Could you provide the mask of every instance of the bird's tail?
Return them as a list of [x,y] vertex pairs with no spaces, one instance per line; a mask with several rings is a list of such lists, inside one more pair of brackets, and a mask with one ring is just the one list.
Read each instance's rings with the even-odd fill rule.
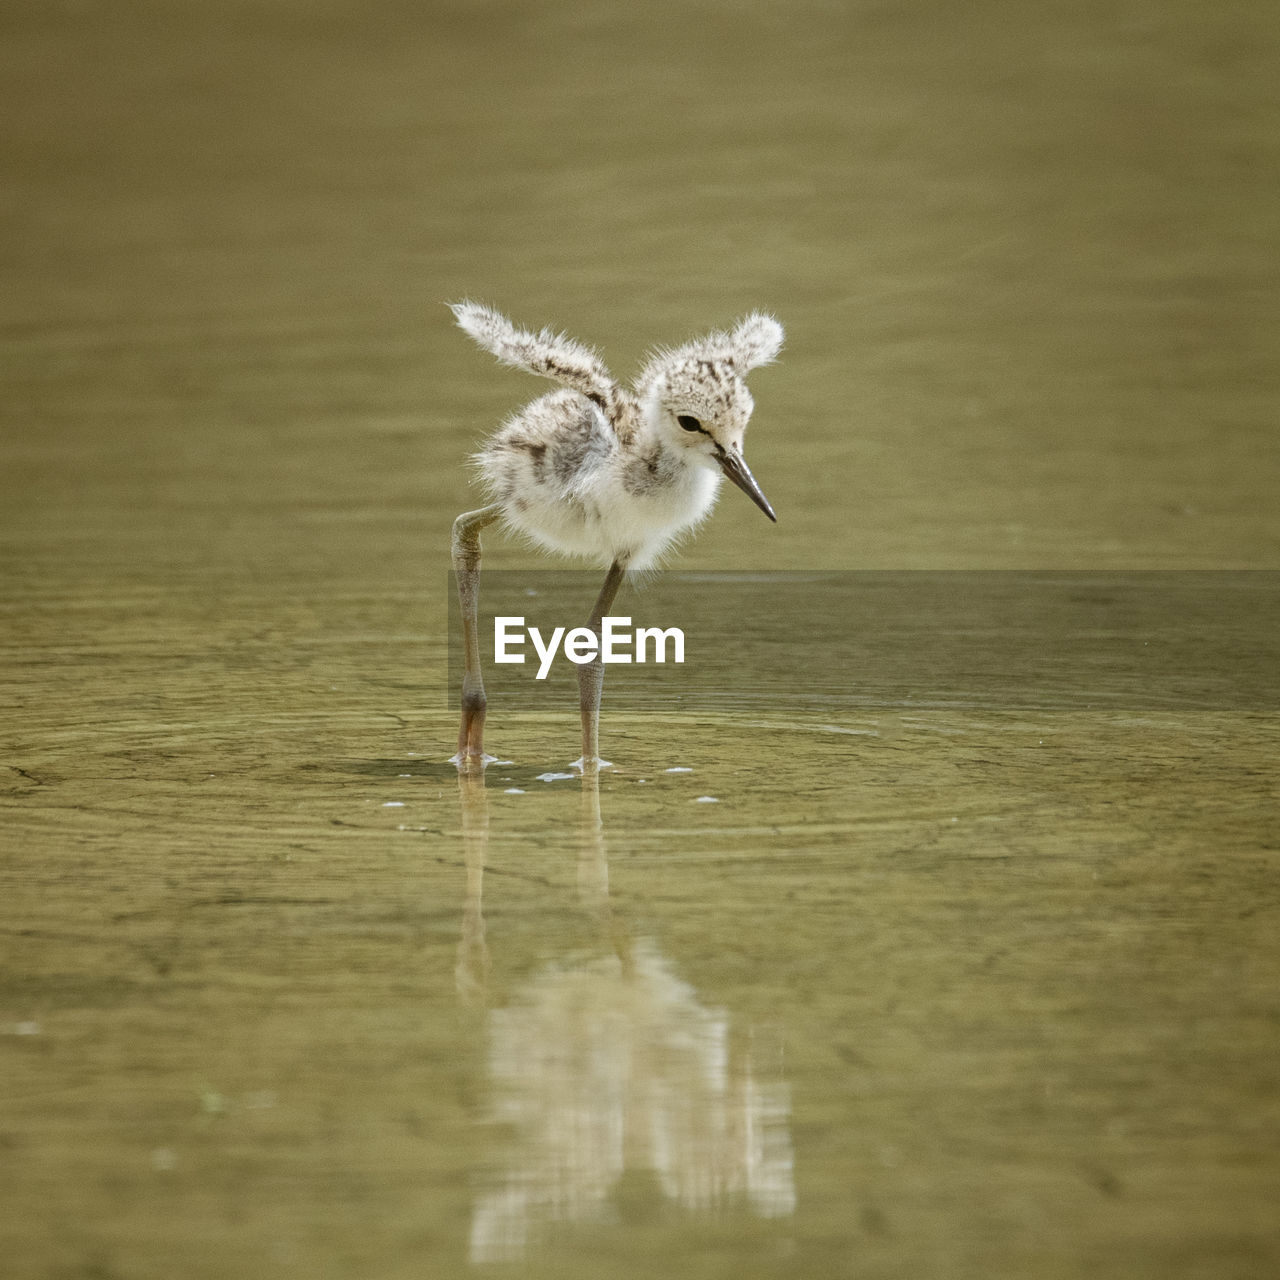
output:
[[594,351],[574,340],[545,328],[536,334],[519,329],[507,318],[491,308],[473,302],[465,301],[451,306],[458,325],[482,347],[492,353],[503,363],[550,379],[581,393],[607,409],[617,394],[617,385],[609,371]]

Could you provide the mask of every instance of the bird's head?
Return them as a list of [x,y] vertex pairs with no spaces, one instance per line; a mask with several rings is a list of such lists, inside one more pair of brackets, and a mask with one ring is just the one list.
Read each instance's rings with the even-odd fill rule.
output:
[[758,313],[744,319],[730,334],[716,333],[673,351],[659,352],[649,362],[636,385],[646,416],[666,445],[693,464],[717,470],[748,495],[772,521],[777,517],[743,458],[743,441],[755,404],[742,376],[750,369],[771,361],[780,349],[784,331],[772,318]]

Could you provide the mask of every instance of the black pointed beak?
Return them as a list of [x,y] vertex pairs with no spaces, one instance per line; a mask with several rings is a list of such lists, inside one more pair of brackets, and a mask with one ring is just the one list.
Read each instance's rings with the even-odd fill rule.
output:
[[776,514],[740,454],[726,450],[717,446],[715,458],[725,476],[752,499],[771,521],[777,522]]

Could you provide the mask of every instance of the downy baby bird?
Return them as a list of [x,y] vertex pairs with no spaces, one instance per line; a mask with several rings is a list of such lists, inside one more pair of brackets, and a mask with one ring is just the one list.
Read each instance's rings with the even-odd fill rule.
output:
[[[562,384],[512,416],[475,456],[490,504],[459,516],[452,527],[452,554],[461,605],[465,659],[457,765],[484,764],[483,733],[486,704],[479,654],[478,605],[481,530],[497,521],[544,549],[608,564],[608,572],[587,626],[598,635],[627,569],[645,569],[710,515],[723,476],[747,494],[772,522],[776,515],[743,458],[743,439],[754,405],[744,379],[748,371],[775,360],[784,338],[782,326],[766,313],[751,313],[728,332],[714,332],[673,349],[656,348],[629,389],[616,381],[594,350],[546,328],[536,333],[522,330],[492,308],[464,301],[451,307],[460,327],[501,362]],[[599,758],[598,721],[604,667],[598,658],[578,668],[583,753],[576,766],[587,772],[609,764]]]

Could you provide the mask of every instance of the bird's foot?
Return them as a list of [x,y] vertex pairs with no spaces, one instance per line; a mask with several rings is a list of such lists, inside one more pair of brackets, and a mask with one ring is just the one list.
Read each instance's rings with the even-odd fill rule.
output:
[[593,773],[601,769],[610,769],[614,767],[613,763],[598,757],[588,758],[584,756],[572,763],[569,767],[585,774]]
[[456,765],[460,772],[482,771],[489,765],[495,763],[512,763],[508,761],[500,761],[498,757],[482,752],[467,752],[459,751],[449,758],[448,762]]

